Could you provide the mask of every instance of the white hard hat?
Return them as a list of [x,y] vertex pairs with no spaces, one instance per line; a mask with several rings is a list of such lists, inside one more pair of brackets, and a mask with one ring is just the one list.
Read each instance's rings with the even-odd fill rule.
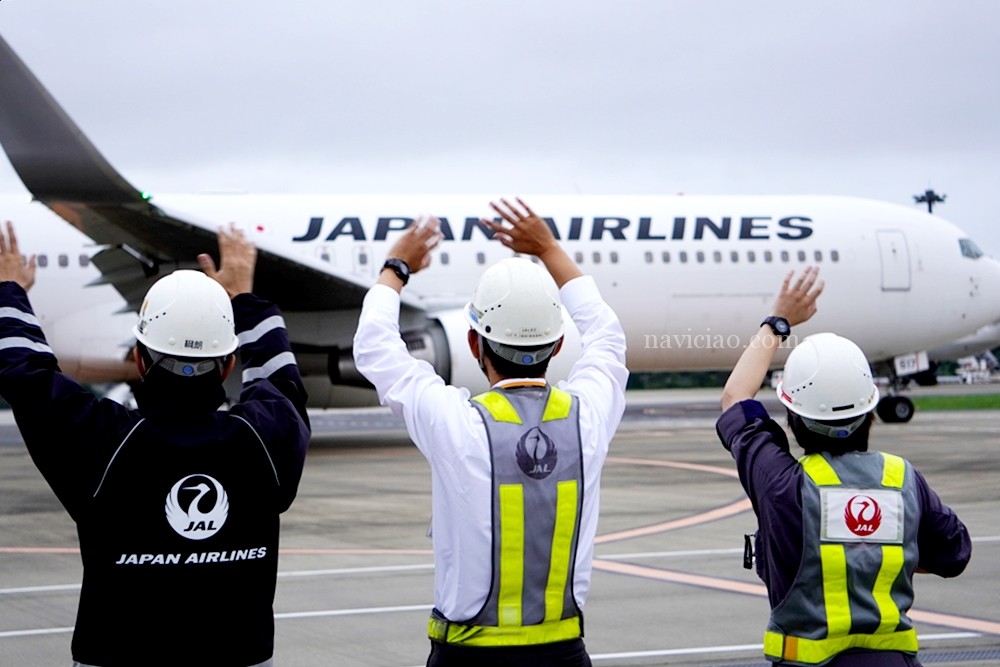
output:
[[564,328],[558,287],[547,271],[530,260],[514,257],[497,262],[483,273],[475,289],[472,300],[466,305],[465,312],[470,326],[487,340],[507,346],[530,347],[556,343],[563,335]]
[[233,310],[229,295],[218,282],[198,271],[188,270],[177,270],[157,281],[147,292],[139,313],[139,321],[133,328],[133,332],[139,342],[151,350],[171,357],[214,358],[225,357],[238,347],[238,338],[235,333]]
[[875,408],[879,399],[879,392],[874,382],[869,363],[861,349],[850,340],[832,333],[820,333],[805,337],[790,354],[785,364],[782,379],[777,388],[778,399],[792,412],[808,419],[826,421],[846,419],[863,415]]

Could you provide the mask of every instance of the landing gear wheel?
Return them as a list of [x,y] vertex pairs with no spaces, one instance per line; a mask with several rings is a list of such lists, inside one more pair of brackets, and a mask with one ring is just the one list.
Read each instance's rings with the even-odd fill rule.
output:
[[915,411],[915,407],[910,399],[904,396],[886,396],[879,401],[876,410],[878,416],[883,422],[890,423],[904,423],[909,421],[912,417]]

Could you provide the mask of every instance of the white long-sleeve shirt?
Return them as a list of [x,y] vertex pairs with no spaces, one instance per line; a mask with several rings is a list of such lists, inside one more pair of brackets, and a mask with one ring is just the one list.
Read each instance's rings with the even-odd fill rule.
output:
[[[403,418],[411,438],[430,463],[432,475],[432,530],[435,559],[435,607],[452,621],[464,621],[477,614],[488,596],[492,573],[492,485],[490,451],[485,427],[477,410],[469,403],[470,391],[446,384],[427,362],[416,360],[408,353],[399,332],[400,295],[389,286],[374,285],[365,298],[353,349],[357,369],[375,386],[381,403]],[[580,535],[574,572],[574,592],[577,603],[582,609],[589,591],[594,540],[598,521],[600,473],[612,438],[623,414],[628,371],[625,366],[626,340],[617,316],[602,299],[593,278],[585,276],[567,282],[560,291],[561,300],[580,332],[583,349],[567,380],[558,387],[578,397],[584,473],[584,491]],[[511,379],[498,383],[497,387],[520,381]]]

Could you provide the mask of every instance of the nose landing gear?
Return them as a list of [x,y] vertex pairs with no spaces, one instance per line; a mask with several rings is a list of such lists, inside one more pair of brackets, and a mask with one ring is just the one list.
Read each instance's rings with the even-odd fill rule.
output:
[[890,423],[904,423],[910,421],[915,411],[914,403],[907,397],[899,395],[890,395],[882,398],[875,409],[878,416],[883,422]]

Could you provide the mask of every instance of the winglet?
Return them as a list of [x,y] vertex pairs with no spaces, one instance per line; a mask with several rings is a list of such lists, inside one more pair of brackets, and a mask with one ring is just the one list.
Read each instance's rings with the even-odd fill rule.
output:
[[4,40],[0,36],[0,141],[12,165],[29,191],[40,201],[64,200],[93,203],[130,203],[143,201],[142,193],[126,181],[98,151]]

